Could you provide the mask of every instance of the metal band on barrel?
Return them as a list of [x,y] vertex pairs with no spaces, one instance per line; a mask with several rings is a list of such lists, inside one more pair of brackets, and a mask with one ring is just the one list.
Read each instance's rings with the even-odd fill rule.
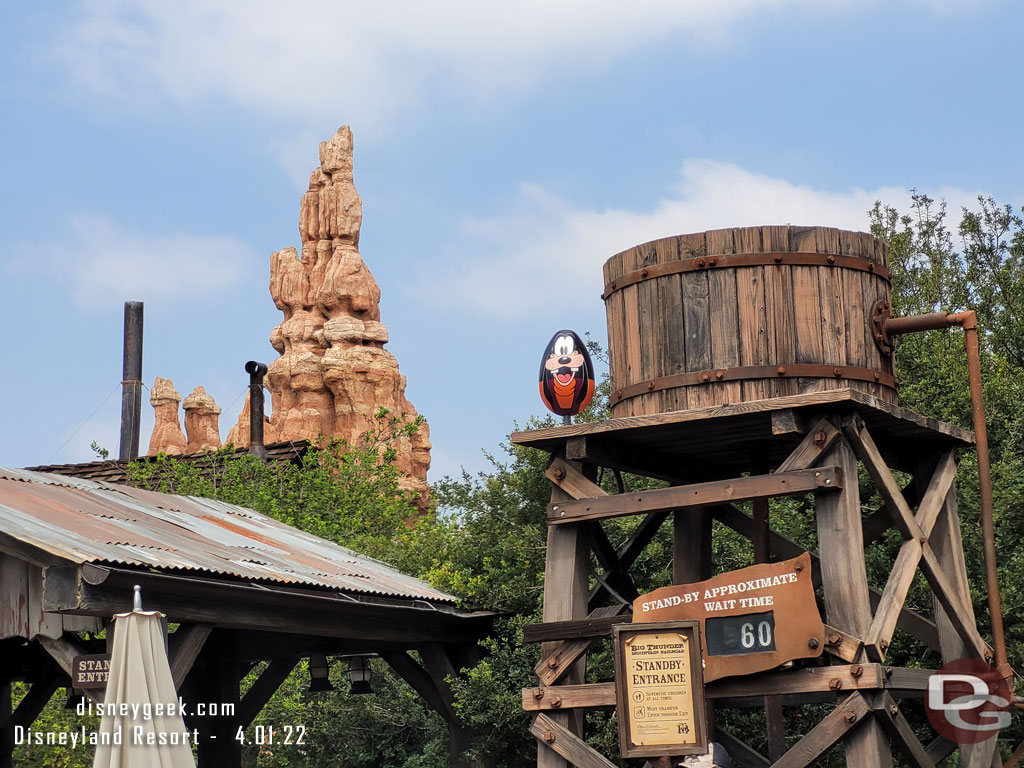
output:
[[889,270],[883,265],[861,257],[805,252],[770,252],[762,253],[703,256],[651,265],[627,273],[606,284],[602,298],[606,299],[616,291],[651,278],[694,271],[713,269],[776,265],[789,266],[813,266],[836,267],[873,273],[887,280],[891,277]]
[[895,389],[896,381],[892,375],[867,368],[821,364],[793,364],[786,365],[750,366],[709,369],[663,377],[628,386],[611,393],[610,400],[612,405],[643,394],[679,387],[756,379],[793,378],[848,379],[880,384]]

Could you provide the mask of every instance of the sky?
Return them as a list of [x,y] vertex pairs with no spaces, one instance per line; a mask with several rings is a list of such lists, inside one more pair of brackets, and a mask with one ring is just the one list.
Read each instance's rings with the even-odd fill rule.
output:
[[[282,318],[268,295],[269,253],[298,244],[298,206],[322,142],[347,123],[355,137],[355,182],[364,202],[360,252],[382,288],[381,311],[412,402],[430,423],[434,462],[428,479],[483,470],[515,424],[545,413],[535,388],[539,359],[551,334],[566,327],[606,340],[600,269],[610,255],[648,239],[721,227],[793,223],[865,230],[874,200],[906,208],[911,188],[945,200],[954,213],[983,193],[1019,208],[1024,201],[1024,154],[1021,149],[1024,4],[1010,0],[522,0],[513,3],[313,0],[89,0],[85,2],[3,3],[0,12],[0,303],[7,353],[0,388],[0,466],[94,461],[93,441],[117,454],[124,300],[145,301],[144,381],[170,377],[183,396],[200,384],[222,405],[221,436],[235,423],[247,382],[245,360],[273,360],[268,334]],[[145,394],[141,446],[147,447],[153,419]]]

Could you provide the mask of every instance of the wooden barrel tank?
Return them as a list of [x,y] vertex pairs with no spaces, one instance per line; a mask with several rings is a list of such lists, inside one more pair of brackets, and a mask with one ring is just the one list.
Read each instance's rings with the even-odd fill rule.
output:
[[873,315],[883,301],[887,309],[891,288],[885,244],[868,234],[821,227],[767,226],[718,230],[664,238],[636,246],[611,257],[604,266],[611,381],[611,409],[614,417],[651,414],[843,388],[860,390],[888,402],[896,402],[892,355],[876,344]]

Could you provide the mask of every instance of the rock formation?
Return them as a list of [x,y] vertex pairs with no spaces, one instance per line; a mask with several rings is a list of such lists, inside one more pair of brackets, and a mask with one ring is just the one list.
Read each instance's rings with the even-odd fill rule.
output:
[[155,422],[147,455],[153,456],[161,452],[171,455],[179,455],[187,452],[187,440],[180,426],[178,407],[181,397],[175,389],[172,380],[157,377],[150,391],[150,401],[155,411]]
[[186,453],[215,450],[221,447],[219,432],[219,416],[222,410],[216,404],[213,397],[207,394],[203,386],[198,386],[183,400],[183,407],[185,411],[185,430],[188,438]]
[[[299,225],[301,256],[293,247],[271,254],[270,293],[285,319],[271,332],[270,341],[281,356],[270,364],[266,380],[272,395],[272,411],[265,442],[313,438],[319,433],[341,437],[354,444],[374,423],[374,414],[382,407],[407,422],[417,417],[415,409],[405,396],[406,381],[394,356],[383,348],[389,335],[379,316],[380,289],[357,249],[362,215],[361,200],[353,184],[352,133],[345,125],[328,141],[320,143],[320,166],[312,173],[309,186],[300,203]],[[423,491],[431,446],[425,424],[412,438],[401,437],[397,464],[408,479],[407,487]]]
[[[400,374],[396,358],[384,348],[389,331],[380,321],[380,289],[358,251],[362,212],[361,200],[353,183],[353,143],[351,130],[345,125],[328,141],[320,143],[319,167],[313,171],[308,189],[302,196],[299,215],[300,252],[291,246],[270,255],[270,294],[285,318],[270,334],[270,343],[281,356],[269,364],[265,382],[271,393],[272,414],[265,427],[265,444],[293,440],[314,440],[320,435],[340,437],[354,445],[376,423],[375,414],[382,408],[406,423],[416,418],[416,411],[405,395],[406,378]],[[188,452],[219,447],[216,423],[220,410],[200,386],[185,400]],[[403,434],[399,439],[397,465],[405,477],[404,487],[417,492],[424,503],[430,446],[428,430],[424,423],[412,437]],[[237,447],[247,447],[249,439],[249,400],[227,439]],[[166,449],[154,430],[150,453]]]

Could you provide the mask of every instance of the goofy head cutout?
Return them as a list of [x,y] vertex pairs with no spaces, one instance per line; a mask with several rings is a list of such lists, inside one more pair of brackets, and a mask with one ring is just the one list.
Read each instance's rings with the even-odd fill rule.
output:
[[555,334],[548,345],[541,363],[539,375],[539,385],[540,395],[546,407],[554,413],[563,416],[575,415],[588,406],[592,399],[595,389],[593,366],[585,345],[577,334],[570,330],[561,330]]

